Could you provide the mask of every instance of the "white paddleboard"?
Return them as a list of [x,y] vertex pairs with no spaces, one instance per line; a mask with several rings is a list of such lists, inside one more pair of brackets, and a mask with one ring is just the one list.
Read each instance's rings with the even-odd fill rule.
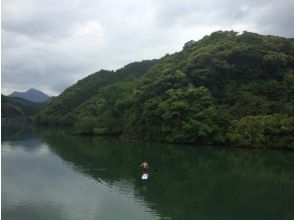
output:
[[141,177],[142,180],[147,180],[148,178],[148,174],[146,173],[144,173]]

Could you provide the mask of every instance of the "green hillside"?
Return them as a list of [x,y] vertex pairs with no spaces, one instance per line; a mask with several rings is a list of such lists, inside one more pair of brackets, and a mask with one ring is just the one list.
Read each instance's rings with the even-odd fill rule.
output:
[[44,107],[45,103],[36,103],[25,100],[21,98],[14,97],[10,97],[3,95],[1,95],[1,114],[2,122],[5,122],[13,120],[20,120],[18,119],[25,120],[31,120],[32,117],[36,114]]
[[36,123],[40,125],[59,126],[69,127],[74,133],[83,134],[114,134],[129,138],[178,143],[217,144],[249,147],[293,147],[294,117],[294,43],[289,39],[273,36],[264,36],[247,32],[240,34],[230,31],[217,31],[196,42],[190,41],[184,45],[183,50],[174,54],[165,56],[158,60],[133,63],[115,72],[103,70],[87,77],[71,87],[50,103],[36,118]]
[[[112,71],[102,70],[86,77],[67,89],[60,95],[49,103],[46,107],[36,118],[36,122],[39,124],[53,126],[73,126],[78,116],[76,114],[77,109],[79,109],[83,106],[87,105],[87,103],[91,104],[90,100],[94,100],[96,96],[100,96],[103,89],[107,88],[107,86],[116,84],[121,82],[124,83],[135,80],[141,75],[147,72],[153,64],[154,65],[158,60],[152,60],[148,61],[137,62],[129,64],[122,68],[116,71]],[[85,113],[87,116],[87,112],[85,108]]]

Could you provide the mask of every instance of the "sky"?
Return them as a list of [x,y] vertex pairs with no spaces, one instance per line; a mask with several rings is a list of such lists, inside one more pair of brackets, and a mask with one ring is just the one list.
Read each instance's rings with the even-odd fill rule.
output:
[[294,38],[294,0],[170,0],[17,0],[2,0],[1,16],[1,89],[3,94],[7,95],[14,91],[25,91],[31,88],[38,89],[50,95],[58,95],[65,89],[84,77],[101,69],[115,70],[131,62],[163,57],[165,54],[180,51],[185,43],[190,40],[198,40],[215,31],[222,30],[249,31],[261,34],[268,34]]

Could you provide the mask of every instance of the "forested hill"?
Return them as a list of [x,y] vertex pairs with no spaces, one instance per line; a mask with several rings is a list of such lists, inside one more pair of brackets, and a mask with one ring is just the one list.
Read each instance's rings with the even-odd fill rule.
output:
[[74,133],[85,134],[111,134],[120,135],[126,138],[132,138],[166,142],[228,145],[235,146],[294,148],[294,44],[293,40],[274,36],[264,36],[248,32],[241,34],[230,31],[217,31],[196,42],[192,41],[186,43],[181,51],[171,55],[167,55],[158,60],[138,62],[130,64],[115,72],[111,71],[101,71],[87,77],[68,89],[58,97],[50,102],[46,108],[36,117],[36,123],[42,125],[70,127]]
[[6,120],[17,119],[28,119],[39,112],[45,104],[46,103],[39,103],[31,102],[21,98],[15,97],[11,97],[3,95],[1,95],[1,118]]

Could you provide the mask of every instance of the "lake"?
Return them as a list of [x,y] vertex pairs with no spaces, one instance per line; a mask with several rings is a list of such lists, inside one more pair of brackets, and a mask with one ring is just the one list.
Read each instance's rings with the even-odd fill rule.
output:
[[[2,141],[2,220],[17,219],[27,220],[42,219],[66,220],[81,219],[110,220],[114,219],[125,220],[145,220],[160,219],[164,220],[199,219],[203,220],[210,219],[263,219],[267,220],[276,219],[294,219],[294,151],[240,149],[217,147],[193,146],[135,142],[128,142],[113,138],[89,137],[74,137],[47,131],[37,131],[31,134],[27,131],[5,136]],[[146,159],[149,164],[149,180],[141,180],[142,168],[138,166]]]

